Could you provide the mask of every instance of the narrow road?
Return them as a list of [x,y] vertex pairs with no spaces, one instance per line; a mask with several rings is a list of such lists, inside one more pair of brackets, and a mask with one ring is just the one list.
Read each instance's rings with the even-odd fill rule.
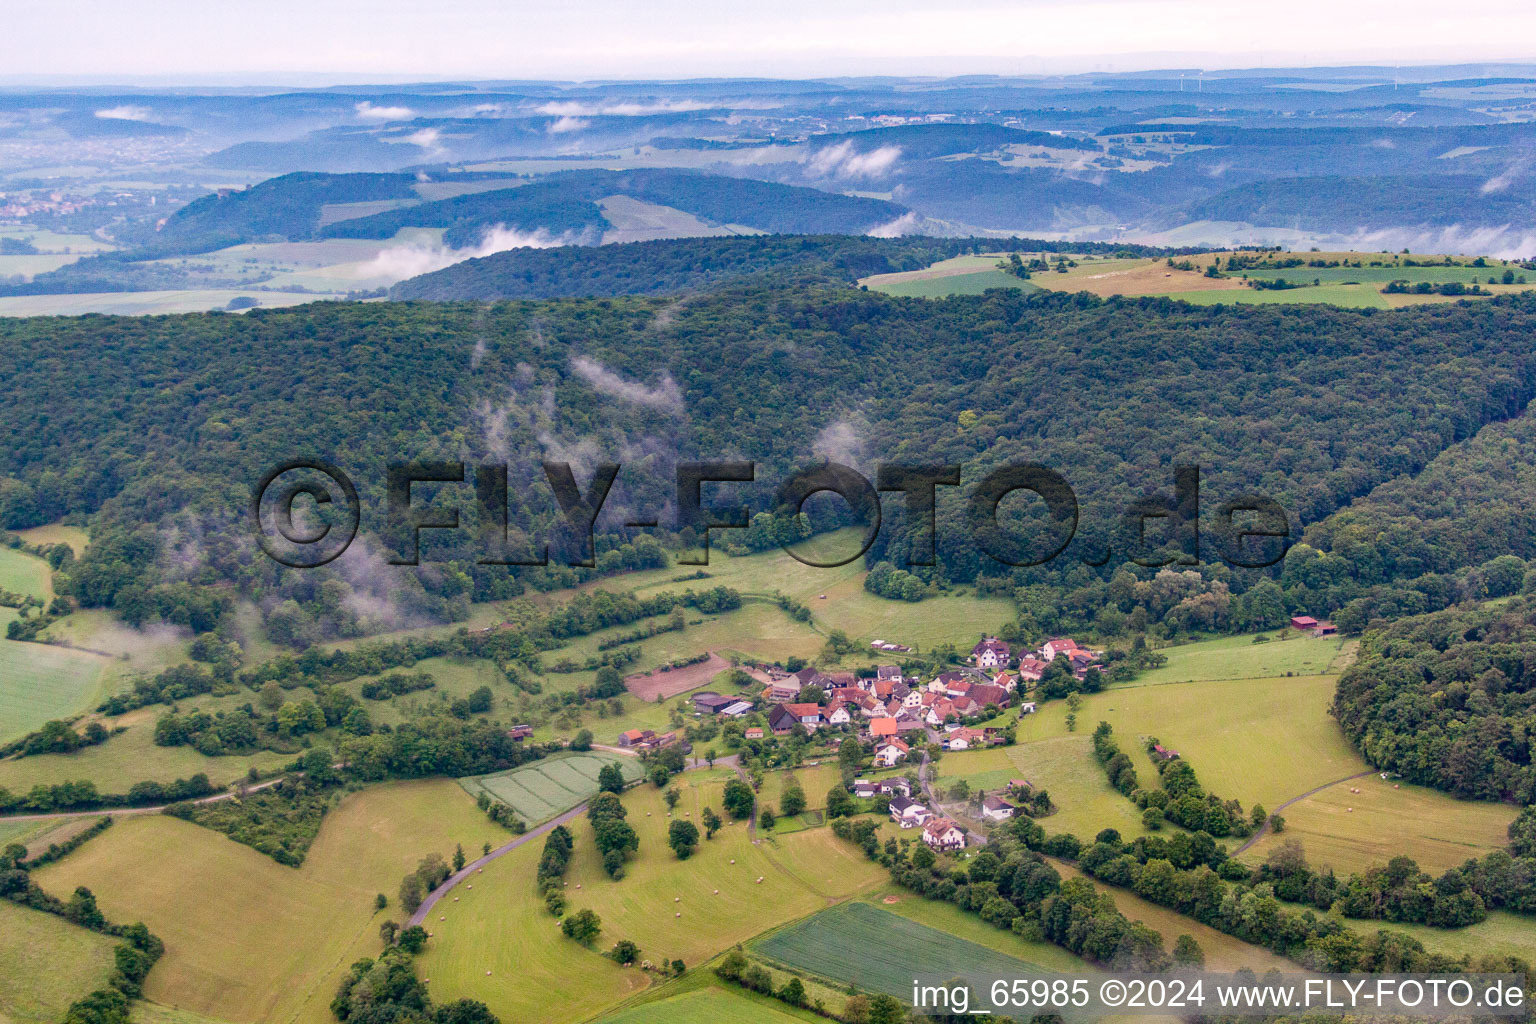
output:
[[[931,759],[925,747],[918,771],[919,781],[923,794],[927,799],[930,806],[936,809],[939,814],[955,820],[966,816],[952,814],[946,811],[931,784],[930,773]],[[962,827],[966,831],[968,845],[980,847],[988,844],[988,837],[982,830],[966,827],[962,821]]]
[[[1271,817],[1296,803],[1331,787],[1347,782],[1373,775],[1379,774],[1379,770],[1372,769],[1320,785],[1286,801],[1269,812]],[[1235,856],[1241,854],[1256,844],[1271,830],[1270,817],[1266,819],[1260,828],[1231,855]]]
[[544,823],[473,861],[468,863],[425,897],[422,903],[407,921],[405,927],[421,925],[436,904],[456,886],[484,866],[523,845],[546,834],[578,817],[585,812],[588,803],[584,802],[576,807]]
[[[503,856],[532,840],[547,834],[558,826],[566,824],[585,813],[589,802],[584,800],[579,805],[544,823],[473,861],[468,863],[425,897],[423,902],[407,921],[404,927],[422,924],[434,906],[455,887],[487,864]],[[726,758],[716,758],[716,765],[725,765],[729,762],[740,773],[737,754]],[[703,762],[696,759],[684,770],[694,770],[709,767]],[[617,748],[600,748],[614,750],[625,753]]]

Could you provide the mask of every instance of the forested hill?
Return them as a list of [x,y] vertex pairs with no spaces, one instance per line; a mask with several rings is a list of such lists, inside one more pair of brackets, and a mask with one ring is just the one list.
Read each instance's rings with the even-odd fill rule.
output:
[[1342,676],[1333,709],[1347,734],[1374,766],[1401,773],[1409,781],[1444,789],[1466,798],[1536,803],[1536,711],[1536,602],[1518,597],[1507,605],[1458,608],[1398,621],[1366,635],[1358,662]]
[[463,262],[397,284],[390,293],[392,299],[485,300],[677,294],[774,273],[847,284],[870,275],[919,269],[955,255],[1009,250],[1083,252],[1140,256],[1162,256],[1195,252],[1119,243],[1067,243],[1034,239],[898,237],[889,239],[855,235],[775,235],[750,237],[684,238],[588,247],[518,248]]
[[[1173,464],[1200,464],[1209,508],[1240,491],[1261,490],[1311,524],[1386,481],[1418,471],[1444,450],[1536,399],[1536,301],[1526,297],[1381,312],[1309,306],[1194,307],[1161,299],[1127,301],[1005,291],[939,301],[897,299],[846,288],[728,288],[686,299],[635,298],[482,304],[319,304],[246,316],[0,320],[0,369],[11,399],[0,408],[0,525],[19,528],[73,513],[92,516],[92,544],[62,585],[89,604],[108,604],[138,620],[164,615],[207,629],[243,593],[269,612],[300,596],[310,636],[346,631],[390,613],[452,618],[470,598],[490,599],[577,578],[565,568],[515,570],[481,565],[472,488],[439,488],[438,504],[460,506],[466,529],[428,542],[429,565],[410,571],[383,565],[384,465],[396,459],[461,459],[509,463],[514,541],[543,531],[555,509],[536,465],[545,456],[573,462],[583,485],[599,460],[625,464],[606,506],[603,570],[655,560],[655,544],[626,543],[616,524],[656,516],[670,523],[677,460],[752,458],[759,482],[738,489],[758,509],[793,467],[821,455],[871,470],[876,459],[965,463],[967,486],[999,464],[1039,460],[1059,469],[1077,491],[1083,525],[1067,555],[1043,569],[1007,570],[967,545],[960,489],[941,489],[939,575],[1019,592],[1022,606],[1052,625],[1091,620],[1108,632],[1130,607],[1117,557],[1095,570],[1127,501],[1171,486]],[[252,484],[268,467],[296,456],[338,463],[362,491],[363,538],[345,558],[319,571],[280,570],[256,551],[243,519]],[[1225,623],[1256,578],[1217,567],[1168,591],[1156,614]],[[1359,596],[1347,566],[1326,576],[1288,562],[1282,585],[1322,615]],[[903,525],[896,501],[872,556],[892,557]],[[1004,517],[1037,524],[1030,505]]]

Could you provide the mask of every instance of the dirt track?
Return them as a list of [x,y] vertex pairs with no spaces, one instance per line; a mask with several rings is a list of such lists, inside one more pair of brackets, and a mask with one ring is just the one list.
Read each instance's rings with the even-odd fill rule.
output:
[[730,667],[729,661],[712,651],[706,661],[676,669],[659,670],[626,678],[625,684],[630,693],[647,702],[663,700],[706,684],[718,673]]

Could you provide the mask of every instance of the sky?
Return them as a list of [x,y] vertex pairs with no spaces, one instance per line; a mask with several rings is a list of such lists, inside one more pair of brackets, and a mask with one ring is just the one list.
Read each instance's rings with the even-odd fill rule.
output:
[[1371,63],[1410,65],[1536,59],[1536,4],[1466,4],[1434,0],[1287,0],[1279,5],[1237,0],[935,0],[773,0],[552,0],[365,0],[2,0],[0,81],[92,82],[391,81],[447,79],[591,79],[1065,73],[1179,67],[1212,69]]

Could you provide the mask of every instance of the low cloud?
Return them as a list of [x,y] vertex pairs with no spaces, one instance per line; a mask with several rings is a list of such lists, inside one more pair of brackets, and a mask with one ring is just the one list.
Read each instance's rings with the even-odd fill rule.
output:
[[402,106],[377,106],[368,101],[363,101],[356,104],[354,108],[358,117],[367,120],[387,121],[394,120],[406,120],[414,117],[414,111],[410,108]]
[[575,116],[566,115],[558,118],[545,129],[548,134],[558,134],[581,131],[589,127],[591,122]]
[[100,119],[138,121],[150,121],[152,116],[151,112],[145,107],[130,105],[120,105],[95,111],[95,117]]
[[866,231],[867,236],[879,238],[892,238],[923,233],[923,219],[913,212],[908,212],[890,221],[873,227]]
[[807,165],[810,172],[820,177],[851,178],[873,178],[886,176],[892,171],[903,153],[899,146],[887,145],[868,152],[858,152],[851,141],[845,141],[837,144],[821,148],[811,155]]
[[545,248],[588,243],[588,237],[570,232],[555,235],[542,227],[528,232],[499,225],[486,231],[479,245],[472,248],[455,249],[442,246],[398,246],[384,249],[372,260],[358,266],[354,274],[358,279],[398,281],[439,270],[463,261],[517,248]]
[[1529,160],[1518,160],[1509,167],[1502,173],[1491,178],[1484,182],[1480,190],[1483,195],[1500,192],[1506,190],[1521,177]]
[[571,361],[571,369],[595,390],[610,397],[677,415],[683,414],[685,405],[681,391],[669,373],[663,372],[659,383],[653,387],[627,380],[595,360],[584,356],[574,356]]

